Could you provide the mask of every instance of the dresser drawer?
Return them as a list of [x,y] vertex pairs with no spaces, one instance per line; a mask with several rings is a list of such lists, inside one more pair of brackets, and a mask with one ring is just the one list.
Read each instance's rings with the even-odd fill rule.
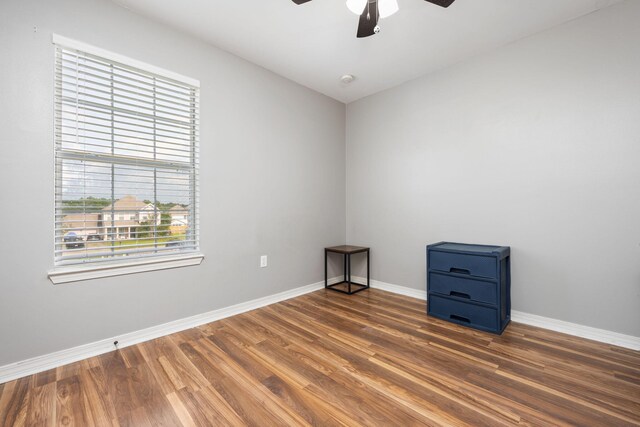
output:
[[502,328],[499,328],[498,321],[497,309],[489,307],[482,306],[468,302],[467,303],[458,301],[445,297],[438,296],[434,294],[430,294],[428,300],[428,314],[439,318],[459,324],[491,332],[500,332]]
[[429,270],[436,270],[446,272],[451,272],[473,276],[490,278],[494,279],[497,278],[497,262],[495,257],[436,251],[429,251]]
[[497,283],[484,281],[438,273],[430,272],[428,280],[429,292],[434,292],[445,295],[490,304],[498,304],[497,289]]

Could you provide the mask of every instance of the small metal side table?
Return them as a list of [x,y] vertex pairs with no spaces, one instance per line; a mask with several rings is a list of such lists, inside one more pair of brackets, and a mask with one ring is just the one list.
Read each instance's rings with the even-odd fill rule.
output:
[[[369,288],[370,286],[370,248],[366,247],[353,246],[349,245],[338,246],[325,248],[325,289],[329,289],[338,292],[344,293],[350,295]],[[330,285],[328,284],[327,269],[327,260],[329,252],[344,254],[344,281]],[[366,252],[367,264],[367,283],[366,284],[355,283],[351,281],[351,255],[353,254]],[[346,285],[347,290],[344,290],[337,287],[341,285]]]

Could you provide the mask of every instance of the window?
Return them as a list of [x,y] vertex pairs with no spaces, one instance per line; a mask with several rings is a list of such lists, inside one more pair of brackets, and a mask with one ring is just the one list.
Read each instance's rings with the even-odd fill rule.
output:
[[84,265],[96,266],[106,261],[145,261],[198,252],[198,143],[199,85],[195,81],[59,37],[54,36],[55,52],[55,266]]

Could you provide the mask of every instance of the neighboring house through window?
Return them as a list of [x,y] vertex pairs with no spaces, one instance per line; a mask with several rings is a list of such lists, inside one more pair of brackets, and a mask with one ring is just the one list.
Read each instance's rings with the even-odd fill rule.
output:
[[56,175],[55,208],[55,266],[153,258],[198,251],[198,130],[199,90],[197,82],[127,59],[93,49],[86,51],[71,41],[58,37],[54,39],[56,53],[55,74],[55,159]]

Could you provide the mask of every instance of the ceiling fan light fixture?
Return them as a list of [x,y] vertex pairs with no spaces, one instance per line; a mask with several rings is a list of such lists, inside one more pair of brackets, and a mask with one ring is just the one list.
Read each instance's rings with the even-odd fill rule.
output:
[[378,6],[379,10],[380,18],[385,18],[390,16],[396,13],[399,9],[398,5],[397,0],[379,0]]
[[357,15],[361,15],[364,10],[364,9],[367,4],[368,0],[347,0],[346,3],[348,9],[353,13]]
[[[359,38],[369,37],[380,32],[379,19],[388,17],[399,11],[397,0],[346,0],[346,5],[349,10],[360,17],[356,37]],[[455,0],[426,0],[426,2],[445,8],[449,7]],[[310,2],[312,0],[291,0],[298,5]]]

